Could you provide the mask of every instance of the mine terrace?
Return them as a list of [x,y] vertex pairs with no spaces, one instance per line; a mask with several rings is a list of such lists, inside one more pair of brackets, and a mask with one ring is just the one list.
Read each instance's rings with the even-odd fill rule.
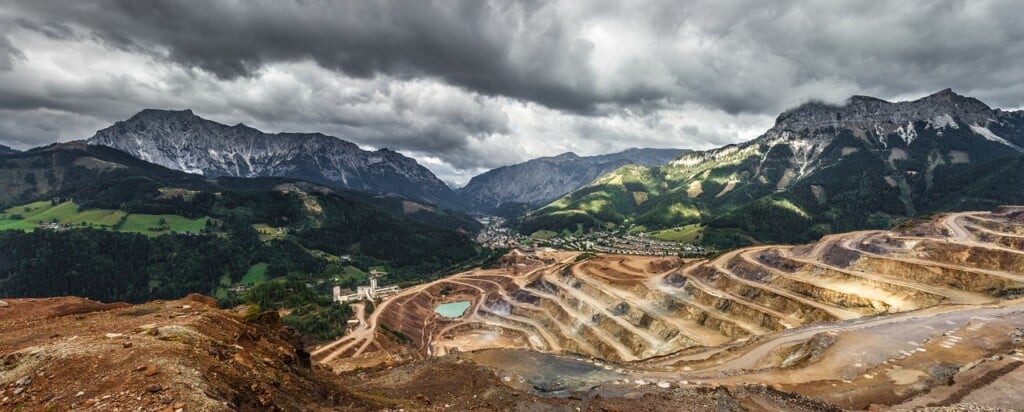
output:
[[[529,253],[513,249],[493,268],[480,268],[409,288],[377,304],[372,313],[358,307],[359,325],[339,340],[312,349],[312,358],[338,371],[456,353],[494,368],[509,384],[554,391],[585,387],[608,391],[652,385],[661,388],[716,384],[761,384],[855,410],[882,401],[895,406],[950,405],[966,398],[1024,403],[1020,396],[996,378],[1024,379],[1024,301],[1024,207],[1003,207],[990,212],[951,213],[905,225],[893,231],[866,231],[827,236],[815,244],[796,246],[759,246],[732,251],[706,261],[676,257],[601,254],[591,257],[573,251],[539,248]],[[588,366],[592,372],[546,380],[548,366],[559,361]],[[439,304],[459,301],[471,302],[463,317],[445,318],[434,312]]]

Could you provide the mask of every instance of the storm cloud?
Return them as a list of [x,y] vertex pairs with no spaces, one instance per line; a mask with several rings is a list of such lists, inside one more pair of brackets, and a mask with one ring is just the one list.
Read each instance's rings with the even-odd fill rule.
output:
[[587,155],[638,146],[702,149],[757,137],[780,111],[812,99],[838,102],[855,93],[890,99],[912,99],[948,87],[998,107],[1024,107],[1024,10],[1014,1],[789,2],[728,1],[554,2],[526,1],[191,1],[13,0],[0,5],[0,140],[19,148],[61,140],[78,139],[144,108],[191,108],[201,116],[231,124],[242,122],[269,131],[323,131],[371,148],[389,147],[414,156],[448,181],[459,182],[484,169],[569,150]]

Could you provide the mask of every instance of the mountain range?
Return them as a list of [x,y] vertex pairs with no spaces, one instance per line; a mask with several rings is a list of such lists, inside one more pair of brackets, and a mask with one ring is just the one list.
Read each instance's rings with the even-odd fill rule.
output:
[[17,152],[17,151],[9,147],[2,145],[0,145],[0,154],[6,154],[13,153]]
[[646,166],[654,166],[666,164],[687,151],[679,149],[641,149],[633,148],[622,152],[604,155],[582,157],[570,152],[551,157],[542,157],[518,164],[497,168],[472,178],[469,183],[458,192],[472,209],[495,213],[520,209],[528,209],[544,205],[591,182],[595,179],[620,167],[631,164]]
[[[622,226],[654,231],[699,223],[704,242],[726,246],[764,241],[804,242],[825,234],[859,229],[888,227],[899,220],[937,211],[970,208],[990,208],[1002,203],[1024,203],[1024,112],[993,109],[981,101],[946,90],[913,101],[893,102],[857,95],[838,105],[812,101],[782,113],[764,134],[748,142],[697,152],[674,149],[632,149],[615,154],[584,157],[568,153],[495,169],[473,178],[465,187],[454,191],[414,160],[389,149],[370,151],[329,135],[289,133],[268,134],[242,124],[228,126],[195,116],[191,111],[146,110],[96,133],[86,143],[115,149],[147,162],[209,178],[275,177],[302,180],[321,185],[372,193],[364,200],[386,204],[393,211],[409,208],[401,199],[458,210],[515,216],[524,215],[519,229],[529,234],[540,229],[574,233],[587,228]],[[32,197],[12,192],[19,199]]]
[[677,157],[682,151],[669,149],[633,149],[610,155],[580,157],[570,153],[498,169],[477,177],[457,193],[413,159],[388,149],[368,151],[341,139],[323,134],[287,133],[269,134],[242,124],[228,126],[196,116],[191,110],[173,111],[148,109],[98,132],[87,140],[87,144],[111,147],[143,160],[176,170],[211,177],[287,177],[329,186],[378,193],[391,193],[453,209],[469,211],[493,211],[504,203],[540,206],[576,189],[605,173],[627,164],[657,165],[665,163]]
[[582,228],[626,224],[655,230],[691,224],[703,224],[705,241],[727,245],[760,241],[803,242],[827,233],[888,226],[901,219],[935,211],[971,208],[990,208],[1003,203],[1024,203],[1024,112],[993,109],[977,99],[961,96],[947,89],[917,100],[897,103],[856,95],[840,106],[813,101],[782,113],[772,128],[752,141],[706,151],[685,153],[667,165],[658,167],[627,166],[605,175],[531,214],[524,222],[522,230],[576,231]]

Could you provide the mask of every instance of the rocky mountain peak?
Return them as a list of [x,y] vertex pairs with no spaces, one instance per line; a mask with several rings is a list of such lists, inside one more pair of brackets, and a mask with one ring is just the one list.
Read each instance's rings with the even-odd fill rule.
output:
[[452,207],[457,205],[457,195],[434,175],[414,160],[389,149],[370,151],[363,150],[353,143],[319,133],[285,133],[269,134],[240,123],[230,126],[196,116],[191,110],[167,110],[145,109],[126,120],[99,131],[88,140],[89,144],[106,146],[123,151],[143,160],[177,170],[213,177],[290,177],[326,185],[375,192],[396,193],[415,199]]
[[575,161],[581,158],[578,155],[572,152],[566,152],[564,153],[550,157],[540,158],[540,160],[548,160],[560,162],[571,161]]
[[949,88],[943,90],[915,101],[922,106],[929,106],[932,108],[945,109],[963,114],[982,114],[989,115],[993,110],[985,103],[975,98],[961,95],[954,92]]
[[156,109],[147,108],[140,111],[128,119],[128,121],[143,121],[161,119],[181,119],[198,118],[191,109],[176,110]]
[[995,111],[979,100],[957,94],[950,89],[946,89],[914,101],[891,102],[867,96],[853,96],[840,106],[822,102],[809,102],[784,112],[777,119],[773,130],[798,132],[820,130],[830,128],[844,128],[856,131],[890,130],[914,122],[934,122],[938,119],[948,118],[968,125],[974,124],[985,125],[995,120],[996,116]]

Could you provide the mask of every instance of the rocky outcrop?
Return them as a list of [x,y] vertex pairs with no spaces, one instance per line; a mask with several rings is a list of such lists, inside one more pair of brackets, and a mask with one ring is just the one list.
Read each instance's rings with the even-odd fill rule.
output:
[[[804,165],[818,162],[831,142],[843,131],[849,131],[855,136],[864,139],[879,150],[886,150],[893,146],[909,147],[926,133],[930,136],[949,134],[954,138],[972,138],[986,140],[1004,145],[1006,149],[1024,153],[1024,135],[1016,133],[1024,124],[1024,114],[993,109],[978,99],[957,94],[950,89],[946,89],[914,101],[892,102],[866,96],[853,96],[841,105],[818,102],[810,102],[786,111],[779,115],[774,126],[763,135],[749,142],[712,150],[681,155],[673,164],[690,166],[705,162],[718,160],[745,150],[755,149],[765,153],[770,152],[772,146],[787,145]],[[992,131],[997,129],[1012,131],[1004,136]],[[842,157],[851,154],[839,152]]]
[[935,128],[956,127],[957,123],[970,125],[974,124],[984,126],[997,121],[1001,114],[977,99],[956,94],[949,88],[917,100],[895,103],[867,96],[852,96],[843,106],[817,102],[808,103],[782,113],[777,119],[773,131],[811,132],[829,129],[846,129],[862,132],[881,130],[892,132],[909,123],[924,122]]

